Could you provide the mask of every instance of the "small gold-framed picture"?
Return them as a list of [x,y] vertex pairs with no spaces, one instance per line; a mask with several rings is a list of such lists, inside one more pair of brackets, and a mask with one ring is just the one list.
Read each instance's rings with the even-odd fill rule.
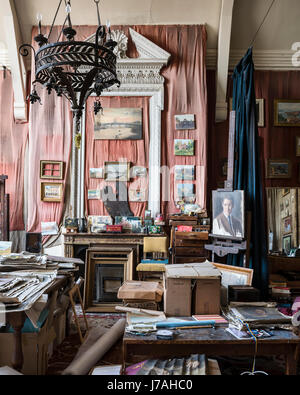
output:
[[125,182],[130,180],[130,162],[105,162],[104,165],[104,179],[107,181],[121,181]]
[[62,201],[63,193],[63,183],[42,182],[41,185],[41,200],[47,202],[60,202]]
[[46,161],[47,160],[41,160],[40,163],[40,178],[43,179],[63,179],[63,162],[61,161],[54,161],[50,160]]

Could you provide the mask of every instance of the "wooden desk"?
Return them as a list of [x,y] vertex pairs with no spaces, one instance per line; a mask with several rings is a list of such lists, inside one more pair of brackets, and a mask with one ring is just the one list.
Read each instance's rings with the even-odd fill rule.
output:
[[[12,356],[12,367],[16,370],[21,371],[23,366],[23,361],[22,338],[22,329],[26,319],[27,318],[25,310],[21,310],[16,312],[12,312],[6,311],[6,318],[8,323],[10,324],[14,331],[14,348]],[[56,302],[56,297],[58,292],[61,287],[66,287],[68,280],[68,276],[57,276],[54,282],[46,289],[44,293],[49,295],[49,301],[51,296],[54,296],[49,307],[49,318],[52,322],[52,315]]]
[[[186,356],[197,353],[204,354],[208,356],[248,356],[253,358],[255,353],[255,344],[253,340],[242,340],[236,339],[223,328],[200,328],[202,329],[185,330],[177,331],[178,335],[172,340],[157,340],[155,334],[144,336],[136,336],[124,333],[123,342],[123,362],[124,368],[127,362],[134,363],[141,361],[139,356],[143,357],[148,356],[152,358],[165,358]],[[286,359],[286,375],[295,375],[297,368],[297,358],[300,342],[300,338],[291,332],[287,331],[274,331],[274,336],[266,339],[258,340],[257,356],[284,355]]]

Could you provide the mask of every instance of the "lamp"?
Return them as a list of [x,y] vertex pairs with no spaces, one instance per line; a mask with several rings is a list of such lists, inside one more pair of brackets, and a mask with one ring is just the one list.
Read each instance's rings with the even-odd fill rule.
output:
[[[86,100],[93,92],[98,97],[102,95],[103,90],[115,84],[120,85],[116,73],[116,56],[113,51],[117,43],[111,39],[110,25],[107,34],[105,26],[101,25],[99,10],[99,0],[94,0],[97,8],[98,26],[95,36],[95,42],[74,41],[77,32],[73,29],[71,19],[71,2],[65,0],[66,10],[67,15],[57,42],[50,43],[50,38],[57,14],[63,0],[60,0],[58,6],[48,37],[44,36],[41,31],[41,23],[42,17],[39,13],[37,16],[39,29],[38,34],[34,39],[38,44],[40,48],[36,51],[31,44],[23,44],[18,50],[23,57],[29,54],[27,47],[31,48],[34,54],[35,62],[35,79],[32,84],[34,88],[29,96],[30,103],[40,102],[40,98],[36,90],[36,84],[39,83],[45,87],[49,95],[54,90],[58,96],[64,96],[70,101],[73,114],[76,120],[76,133],[80,132],[80,121]],[[99,98],[94,104],[94,111],[96,115],[102,109]],[[58,41],[63,33],[64,40]]]

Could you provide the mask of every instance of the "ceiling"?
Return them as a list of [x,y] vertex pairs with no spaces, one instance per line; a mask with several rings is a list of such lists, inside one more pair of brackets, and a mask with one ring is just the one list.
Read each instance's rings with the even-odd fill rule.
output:
[[[143,24],[199,24],[206,23],[208,34],[208,49],[216,49],[218,45],[219,22],[222,0],[100,0],[99,5],[102,24],[109,20],[111,24],[122,24],[126,25]],[[300,41],[300,0],[276,0],[257,38],[254,48],[269,50],[291,49],[291,45],[295,42]],[[250,44],[270,5],[273,0],[234,0],[231,43],[231,49],[246,49]],[[59,1],[37,0],[11,0],[15,7],[23,42],[31,42],[31,27],[37,24],[36,13],[42,14],[42,23],[51,26]],[[72,0],[72,24],[77,25],[97,25],[96,5],[94,0],[85,0],[83,5],[82,0]],[[57,17],[56,24],[61,25],[66,17],[64,2],[63,0]],[[0,42],[1,40],[1,27],[0,30]]]

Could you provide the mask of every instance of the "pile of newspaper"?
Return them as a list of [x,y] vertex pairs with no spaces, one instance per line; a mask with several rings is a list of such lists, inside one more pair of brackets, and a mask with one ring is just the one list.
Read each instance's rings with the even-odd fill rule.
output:
[[42,270],[57,269],[75,269],[77,264],[81,264],[85,263],[81,260],[76,258],[69,258],[54,256],[34,254],[26,252],[22,252],[20,253],[13,253],[6,255],[0,256],[0,272],[6,272],[25,269],[27,270],[32,269]]
[[0,271],[9,271],[23,269],[47,269],[47,255],[40,255],[32,254],[25,252],[21,253],[13,253],[6,255],[0,256]]
[[8,307],[14,307],[24,303],[33,302],[41,296],[47,287],[48,288],[54,281],[57,274],[57,270],[45,271],[21,270],[7,273],[0,273],[0,302],[5,304]]

